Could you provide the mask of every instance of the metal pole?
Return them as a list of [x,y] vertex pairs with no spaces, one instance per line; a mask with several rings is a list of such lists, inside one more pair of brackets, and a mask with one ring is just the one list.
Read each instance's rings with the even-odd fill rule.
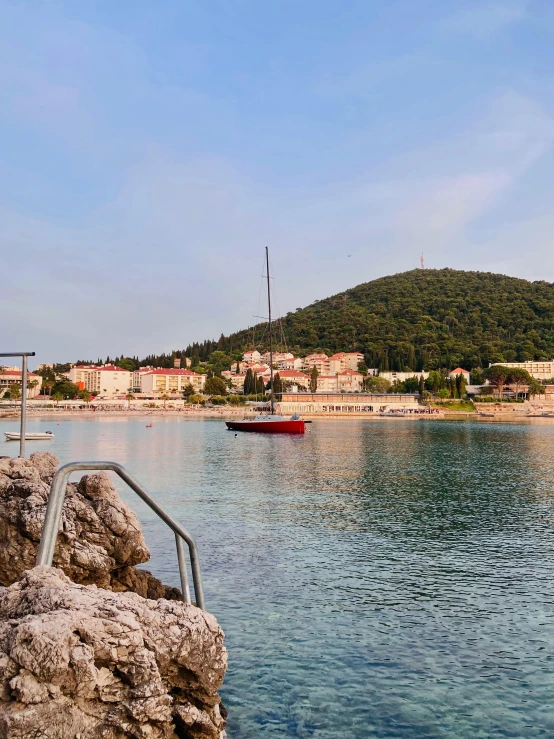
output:
[[[53,559],[57,536],[60,526],[64,501],[68,480],[71,473],[80,470],[111,470],[117,473],[129,486],[174,532],[178,538],[188,544],[194,586],[196,603],[199,608],[205,611],[205,605],[198,551],[194,540],[191,535],[166,513],[142,487],[133,479],[122,465],[107,461],[95,461],[93,462],[77,462],[64,465],[57,470],[52,480],[41,537],[36,560],[36,566],[52,566]],[[180,566],[181,581],[183,584],[182,574],[187,569]],[[179,558],[179,543],[176,538],[178,556]]]
[[21,410],[20,433],[20,452],[19,456],[23,458],[25,455],[25,442],[26,420],[26,405],[27,383],[27,355],[22,355],[22,381]]
[[272,333],[271,314],[270,276],[269,265],[268,247],[265,247],[266,255],[267,291],[268,295],[268,309],[269,331],[270,362],[270,382],[271,388],[270,405],[271,413],[273,416],[274,410],[274,404],[273,359]]
[[176,544],[180,576],[182,593],[184,602],[188,604],[192,603],[191,599],[185,555],[183,541],[179,535],[175,533]]

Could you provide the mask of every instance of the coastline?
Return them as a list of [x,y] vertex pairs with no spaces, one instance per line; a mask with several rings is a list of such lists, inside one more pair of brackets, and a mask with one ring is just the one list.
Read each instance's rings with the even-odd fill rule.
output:
[[[108,418],[131,419],[176,418],[198,420],[206,419],[213,420],[221,420],[243,418],[253,418],[259,411],[231,408],[218,407],[206,409],[159,408],[153,409],[140,408],[132,409],[100,409],[94,411],[90,409],[64,408],[35,409],[27,408],[27,420],[58,420]],[[436,414],[420,414],[408,415],[354,413],[328,414],[307,413],[303,414],[307,421],[313,419],[314,423],[355,419],[396,421],[400,420],[421,421],[437,421],[470,420],[491,423],[532,423],[549,424],[554,422],[554,417],[530,415],[525,413],[503,412],[487,415],[473,411],[446,411]],[[19,411],[4,411],[0,410],[0,420],[19,420]]]

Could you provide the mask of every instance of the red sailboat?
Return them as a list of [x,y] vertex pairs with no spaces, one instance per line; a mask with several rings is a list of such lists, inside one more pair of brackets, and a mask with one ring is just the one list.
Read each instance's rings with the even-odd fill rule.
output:
[[226,425],[229,430],[265,433],[278,433],[301,434],[305,433],[305,421],[301,419],[295,414],[289,419],[274,413],[273,353],[272,334],[271,301],[268,248],[266,246],[266,267],[269,320],[270,374],[271,393],[270,400],[270,415],[262,414],[257,416],[253,419],[245,419],[241,421],[226,421]]

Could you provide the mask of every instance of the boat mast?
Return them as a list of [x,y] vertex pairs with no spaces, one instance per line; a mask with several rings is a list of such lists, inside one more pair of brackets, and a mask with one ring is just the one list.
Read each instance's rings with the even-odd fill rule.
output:
[[270,384],[271,388],[270,405],[270,411],[273,416],[274,412],[274,393],[273,370],[273,354],[272,331],[271,306],[270,283],[269,261],[268,248],[266,245],[265,249],[266,253],[266,270],[267,282],[268,304],[269,335],[270,370]]

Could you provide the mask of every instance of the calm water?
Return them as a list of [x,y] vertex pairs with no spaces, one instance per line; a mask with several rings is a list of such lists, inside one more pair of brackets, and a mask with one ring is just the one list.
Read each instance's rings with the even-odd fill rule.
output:
[[[208,609],[217,616],[226,633],[231,662],[222,694],[230,713],[229,734],[232,739],[371,737],[551,737],[554,733],[554,515],[554,426],[485,425],[473,422],[355,421],[313,423],[305,437],[235,436],[220,422],[154,418],[154,429],[145,429],[146,420],[30,421],[29,428],[55,431],[54,442],[28,443],[28,449],[50,448],[64,461],[108,458],[124,463],[195,536],[200,548]],[[153,556],[150,568],[167,582],[179,585],[173,537],[133,495],[121,490],[141,518]],[[0,441],[1,453],[17,453],[13,445]],[[0,422],[0,432],[17,426],[12,422]]]

